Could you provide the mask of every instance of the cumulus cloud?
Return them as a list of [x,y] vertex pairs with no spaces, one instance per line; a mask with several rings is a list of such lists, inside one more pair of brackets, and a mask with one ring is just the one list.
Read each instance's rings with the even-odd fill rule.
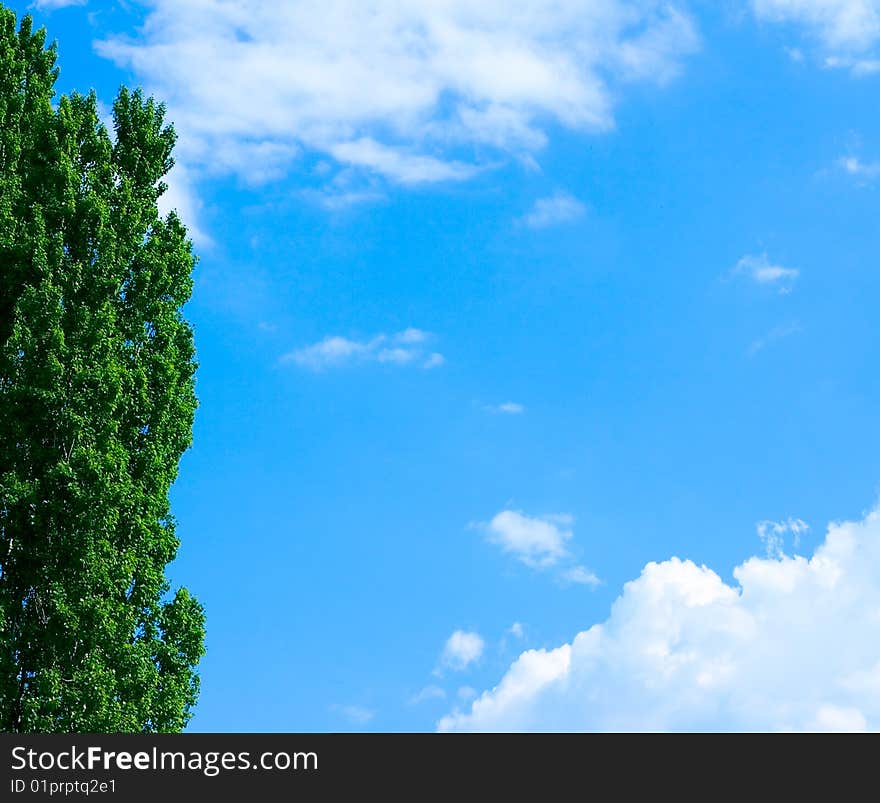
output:
[[770,262],[766,253],[758,255],[747,255],[741,258],[732,270],[730,275],[740,275],[748,277],[757,284],[775,287],[780,294],[786,294],[792,291],[794,281],[799,277],[799,270],[795,268],[788,268]]
[[304,153],[324,154],[340,167],[351,166],[401,184],[462,180],[510,155],[526,158],[546,143],[545,127],[554,122],[575,130],[600,131],[612,128],[614,99],[628,81],[663,83],[677,74],[685,57],[699,46],[694,24],[678,3],[661,0],[523,0],[514,4],[496,0],[298,0],[151,0],[145,22],[135,37],[122,32],[95,43],[98,53],[132,72],[137,80],[166,101],[180,135],[178,156],[200,172],[233,174],[254,184],[288,173]]
[[371,362],[401,365],[422,361],[423,368],[432,368],[443,364],[445,360],[442,354],[435,352],[425,355],[425,344],[433,337],[430,333],[412,328],[393,334],[380,334],[366,340],[357,340],[339,336],[329,336],[318,342],[282,355],[279,362],[290,363],[318,371],[355,362]]
[[880,38],[880,2],[876,0],[752,0],[752,7],[758,19],[775,22],[801,25],[817,43],[825,55],[824,62],[826,66],[849,68],[857,75],[873,73],[880,69],[880,63],[873,54]]
[[510,627],[507,632],[514,637],[519,639],[524,637],[524,629],[523,625],[519,622],[514,622]]
[[478,660],[482,655],[485,645],[484,639],[476,632],[460,630],[455,630],[446,641],[441,657],[439,669],[451,669],[455,671],[462,671]]
[[528,650],[520,655],[497,685],[479,696],[467,710],[454,711],[439,722],[439,730],[490,731],[595,730],[703,731],[859,730],[880,728],[880,511],[874,510],[861,520],[830,524],[823,542],[809,558],[797,554],[750,558],[734,569],[731,585],[709,568],[676,558],[647,565],[639,577],[625,585],[607,620],[579,632],[572,641],[553,649]]
[[573,221],[582,217],[586,211],[585,205],[573,196],[567,193],[558,193],[549,197],[538,199],[534,204],[532,208],[521,220],[524,225],[536,229],[544,228]]

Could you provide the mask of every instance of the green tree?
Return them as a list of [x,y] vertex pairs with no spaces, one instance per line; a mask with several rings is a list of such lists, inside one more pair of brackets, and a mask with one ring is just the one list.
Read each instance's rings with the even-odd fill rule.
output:
[[179,547],[167,499],[182,454],[190,445],[195,407],[193,336],[180,310],[191,294],[194,258],[185,228],[175,213],[161,219],[156,202],[167,186],[161,181],[172,165],[173,129],[163,123],[164,107],[136,92],[120,91],[113,108],[115,137],[100,122],[95,94],[55,97],[56,50],[26,15],[17,29],[15,13],[0,5],[0,729],[7,732],[176,732],[186,725],[198,693],[197,663],[204,652],[204,617],[201,605],[182,588],[171,597],[164,571]]

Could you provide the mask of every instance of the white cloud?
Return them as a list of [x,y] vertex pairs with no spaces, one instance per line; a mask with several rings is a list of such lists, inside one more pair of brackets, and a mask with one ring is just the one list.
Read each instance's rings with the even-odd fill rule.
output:
[[794,268],[788,268],[771,263],[766,254],[756,255],[747,255],[741,258],[731,272],[732,275],[746,275],[758,284],[776,287],[781,295],[791,292],[792,286],[799,275],[799,270]]
[[359,705],[333,705],[330,709],[340,714],[354,724],[359,725],[364,725],[371,721],[375,715],[375,711]]
[[856,59],[851,63],[850,68],[853,75],[860,77],[870,76],[880,72],[880,59],[876,58],[870,58],[866,59]]
[[857,58],[850,56],[845,55],[841,56],[826,56],[822,61],[823,66],[828,69],[844,69],[849,70],[852,76],[861,78],[873,75],[880,71],[880,60],[874,57],[864,58]]
[[868,730],[865,716],[856,708],[845,708],[828,705],[820,707],[814,720],[805,730],[817,732],[840,732],[855,733],[864,732]]
[[168,189],[158,198],[157,204],[160,215],[164,217],[171,211],[175,211],[180,219],[186,226],[188,234],[196,245],[202,248],[207,248],[213,246],[213,240],[204,228],[202,223],[203,211],[203,203],[194,189],[191,174],[182,164],[176,164],[164,179]]
[[446,693],[442,688],[436,685],[428,685],[422,689],[409,700],[410,704],[415,705],[426,701],[433,700],[445,699]]
[[573,565],[573,557],[567,545],[573,538],[572,526],[575,519],[569,514],[554,514],[539,516],[530,516],[518,511],[508,509],[497,513],[489,522],[473,525],[484,532],[488,541],[501,547],[502,551],[511,555],[531,569],[540,570],[555,568],[562,583],[598,586],[601,582],[594,573],[582,565]]
[[33,0],[29,7],[38,10],[49,11],[72,6],[78,6],[85,5],[88,0]]
[[440,720],[440,730],[696,730],[700,731],[859,730],[880,728],[880,512],[874,510],[859,521],[830,524],[824,540],[811,556],[750,557],[732,572],[736,582],[728,585],[712,569],[676,558],[647,565],[639,577],[625,585],[607,620],[578,633],[571,642],[549,650],[530,650],[522,653],[495,687],[483,693],[466,712],[455,712]]
[[803,327],[797,322],[788,324],[777,326],[772,329],[765,335],[754,340],[749,346],[748,352],[751,357],[764,349],[769,345],[779,340],[784,339],[796,334],[803,332]]
[[378,362],[383,363],[387,362],[395,364],[405,364],[411,362],[417,353],[408,348],[398,346],[380,349],[376,354],[375,358]]
[[371,352],[373,348],[372,341],[365,343],[351,340],[338,336],[328,336],[324,340],[282,356],[282,362],[293,362],[317,370],[342,363]]
[[841,158],[836,162],[839,168],[849,175],[862,179],[872,179],[880,175],[880,162],[872,162],[866,163],[861,161],[858,157],[850,156]]
[[522,218],[522,222],[528,227],[536,229],[569,222],[579,219],[585,214],[586,208],[584,204],[568,193],[557,193],[555,195],[537,200],[530,211]]
[[373,362],[403,365],[424,359],[423,368],[431,368],[444,363],[443,355],[435,352],[426,356],[424,352],[424,344],[432,338],[431,334],[414,328],[410,328],[394,334],[380,334],[366,340],[355,340],[340,336],[329,336],[318,342],[287,353],[280,358],[281,363],[292,363],[307,368],[318,371],[355,362]]
[[519,622],[514,622],[508,630],[507,632],[516,638],[524,638],[524,629],[523,625]]
[[833,68],[848,68],[856,75],[866,75],[880,70],[880,62],[872,55],[872,50],[880,41],[880,0],[751,0],[755,15],[760,19],[775,22],[796,24],[802,26],[826,54],[824,61],[825,66]]
[[[214,242],[202,223],[204,204],[194,187],[195,181],[191,171],[178,160],[167,174],[162,179],[165,185],[165,190],[157,199],[158,212],[163,218],[174,210],[185,225],[189,236],[195,245],[204,249],[213,247]],[[115,125],[112,107],[98,100],[98,117],[115,143]]]
[[862,51],[873,45],[880,37],[880,4],[875,0],[751,0],[757,17],[778,22],[791,22],[806,26],[827,48],[835,50]]
[[592,571],[581,565],[577,565],[562,572],[561,577],[563,581],[571,583],[596,587],[601,584],[600,579]]
[[809,529],[809,525],[801,519],[788,518],[784,521],[776,522],[769,520],[760,521],[756,525],[756,530],[759,537],[765,545],[767,556],[773,558],[780,558],[784,553],[784,540],[786,534],[791,533],[793,537],[793,546],[796,550],[800,544],[800,536]]
[[151,0],[145,23],[135,36],[119,33],[95,44],[98,53],[131,71],[137,80],[164,100],[180,135],[179,158],[200,173],[232,173],[251,183],[277,178],[294,168],[300,152],[309,151],[404,184],[462,180],[508,156],[528,158],[547,141],[545,129],[556,123],[575,130],[600,131],[612,128],[614,100],[628,81],[664,83],[677,73],[684,57],[699,47],[691,18],[669,0],[523,0],[514,4],[497,0],[312,0]]
[[495,414],[517,415],[521,414],[526,410],[523,404],[509,401],[496,405],[487,405],[484,409],[488,412]]
[[356,141],[342,143],[329,147],[330,152],[339,162],[361,167],[369,168],[393,180],[405,185],[446,181],[463,181],[473,176],[476,171],[475,166],[453,161],[449,162],[430,156],[407,153],[398,148],[394,148],[383,145],[369,138],[363,138]]
[[387,198],[383,193],[371,190],[339,191],[332,187],[319,190],[309,189],[300,193],[302,197],[313,202],[331,212],[338,212],[350,209],[357,206],[380,202]]
[[397,334],[397,342],[408,345],[422,343],[429,339],[429,333],[415,328],[409,328]]
[[530,568],[544,568],[555,565],[568,556],[566,543],[574,536],[570,527],[574,520],[569,514],[557,514],[540,517],[530,517],[518,511],[504,510],[495,515],[489,523],[481,526],[486,530],[488,541],[500,546],[504,552],[510,553]]
[[431,369],[442,366],[447,362],[443,354],[436,352],[434,352],[427,356],[422,368]]
[[485,645],[484,639],[477,633],[471,631],[455,630],[446,642],[440,660],[440,669],[447,668],[456,671],[462,671],[481,658]]

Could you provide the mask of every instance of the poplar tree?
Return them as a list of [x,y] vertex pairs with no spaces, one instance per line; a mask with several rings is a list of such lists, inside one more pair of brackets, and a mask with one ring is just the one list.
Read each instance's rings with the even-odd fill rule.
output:
[[180,310],[191,294],[194,256],[184,225],[174,212],[161,218],[156,204],[172,163],[173,129],[164,123],[164,107],[136,92],[120,91],[113,107],[113,136],[101,122],[95,93],[55,96],[56,48],[26,15],[18,26],[14,12],[0,6],[0,730],[7,732],[179,732],[187,723],[198,692],[197,664],[204,651],[204,616],[200,604],[183,588],[172,595],[164,572],[179,546],[167,499],[182,454],[190,446],[195,408],[193,335]]

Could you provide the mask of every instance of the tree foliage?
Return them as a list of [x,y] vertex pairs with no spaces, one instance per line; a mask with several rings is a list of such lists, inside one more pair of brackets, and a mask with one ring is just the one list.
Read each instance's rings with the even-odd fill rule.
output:
[[56,50],[26,15],[18,28],[14,13],[0,6],[0,727],[3,731],[100,732],[178,731],[187,723],[198,692],[196,665],[203,653],[204,619],[201,605],[182,588],[171,597],[164,571],[179,547],[167,499],[182,454],[190,444],[195,407],[193,335],[180,310],[191,294],[194,258],[185,228],[175,213],[161,219],[156,205],[172,162],[173,130],[163,122],[164,108],[140,93],[121,90],[113,106],[114,136],[101,124],[95,94],[55,97]]

